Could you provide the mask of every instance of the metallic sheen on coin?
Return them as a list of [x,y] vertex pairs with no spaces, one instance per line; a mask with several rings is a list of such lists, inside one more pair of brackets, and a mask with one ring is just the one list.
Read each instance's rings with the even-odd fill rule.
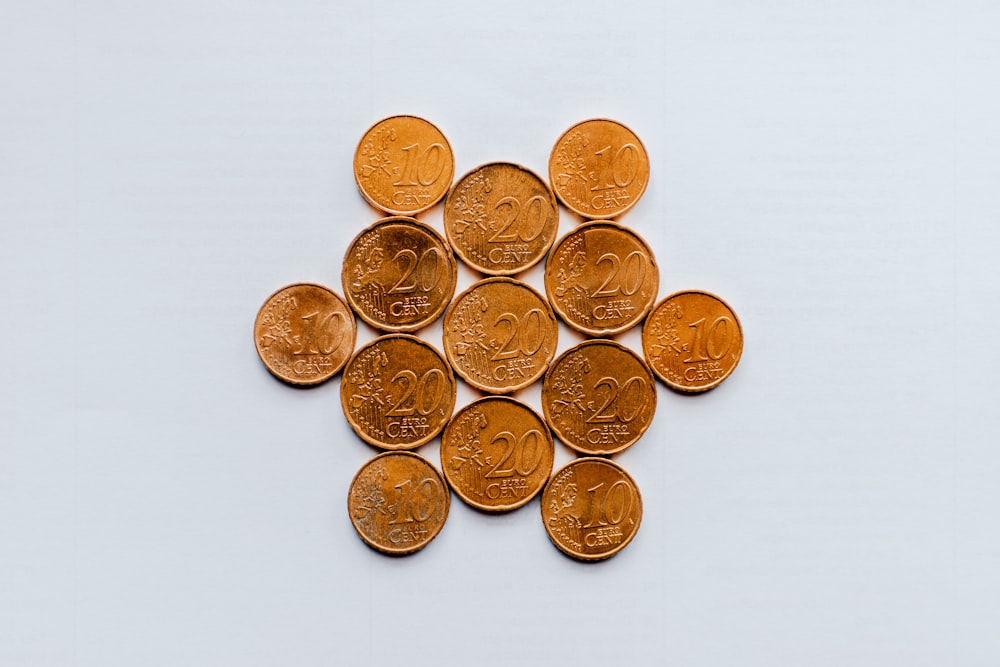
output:
[[443,332],[445,354],[455,371],[472,386],[491,393],[506,393],[526,387],[542,376],[555,354],[558,333],[556,319],[544,298],[525,283],[506,277],[493,277],[475,283],[453,301],[445,314]]
[[315,385],[332,377],[344,366],[353,351],[356,335],[356,324],[353,315],[342,298],[325,286],[309,283],[296,283],[285,287],[272,294],[260,308],[254,324],[254,340],[257,353],[267,369],[282,381],[297,385]]
[[345,367],[341,388],[341,403],[348,422],[360,437],[376,447],[395,450],[415,448],[431,440],[445,427],[454,409],[456,397],[456,384],[452,370],[440,353],[421,339],[405,334],[391,334],[375,339],[357,351]]
[[601,221],[581,225],[558,241],[546,261],[544,281],[546,292],[553,308],[568,325],[591,336],[607,336],[623,332],[642,321],[656,300],[659,280],[659,271],[651,250],[643,239],[630,230],[613,222]]
[[444,224],[446,235],[456,254],[473,269],[492,275],[513,275],[528,268],[542,259],[554,241],[558,225],[558,206],[552,190],[538,175],[519,165],[503,162],[496,162],[480,166],[460,178],[447,197],[444,209]]
[[541,513],[544,526],[553,544],[567,555],[586,561],[600,560],[614,555],[627,546],[638,530],[642,515],[642,500],[636,483],[621,466],[604,458],[583,457],[572,461],[554,474],[544,489],[541,500]]
[[643,144],[631,130],[617,122],[605,119],[594,119],[581,122],[568,129],[556,142],[549,159],[549,180],[559,200],[572,211],[587,219],[605,219],[614,217],[630,209],[645,191],[649,178],[649,160]]
[[561,440],[576,451],[591,455],[608,455],[622,451],[637,441],[651,424],[656,408],[656,391],[655,378],[644,361],[627,347],[608,340],[588,340],[566,351],[549,367],[544,379],[541,400],[546,421]]
[[354,177],[361,194],[373,206],[386,212],[401,215],[412,215],[428,209],[446,195],[454,177],[454,157],[448,141],[438,128],[426,120],[402,114],[379,121],[366,132],[359,143],[354,156]]
[[427,325],[443,313],[454,293],[457,277],[457,266],[454,256],[442,237],[428,225],[409,217],[389,217],[378,221],[360,233],[351,243],[346,253],[342,270],[342,281],[346,297],[352,308],[365,322],[383,331],[410,332]]
[[375,550],[394,555],[408,554],[422,549],[440,532],[448,516],[450,505],[450,493],[442,477],[429,461],[418,455],[408,452],[385,452],[368,461],[353,478],[348,495],[348,511],[352,524],[363,541]]
[[523,506],[541,490],[551,474],[554,458],[554,443],[546,423],[528,406],[505,396],[487,396],[467,405],[456,413],[443,431],[440,451],[442,470],[451,487],[460,498],[470,505],[484,511],[507,511]]
[[654,373],[673,389],[690,393],[706,391],[718,385],[732,373],[741,358],[743,343],[743,335],[741,325],[735,313],[727,303],[715,295],[697,289],[674,293],[658,303],[645,322],[642,333],[642,344],[645,357]]

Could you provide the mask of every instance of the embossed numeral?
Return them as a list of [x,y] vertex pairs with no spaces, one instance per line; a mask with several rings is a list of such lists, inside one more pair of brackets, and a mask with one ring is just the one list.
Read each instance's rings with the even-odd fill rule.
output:
[[622,262],[615,253],[606,253],[598,259],[597,264],[607,263],[611,266],[610,270],[602,283],[595,292],[591,294],[591,298],[613,296],[620,293],[626,296],[633,296],[641,287],[646,274],[647,262],[645,255],[637,250],[630,252]]
[[444,170],[445,164],[445,150],[443,145],[439,143],[434,143],[428,146],[421,152],[419,142],[401,149],[405,154],[405,161],[397,181],[392,184],[399,187],[408,186],[429,186],[435,182]]
[[582,528],[589,528],[620,524],[627,515],[633,501],[633,493],[626,481],[620,480],[610,486],[605,493],[599,493],[604,486],[603,482],[587,490],[591,495],[590,511],[590,519]]
[[602,175],[596,180],[598,184],[592,187],[591,191],[610,189],[615,187],[622,188],[627,187],[635,178],[639,169],[639,158],[640,152],[634,144],[628,143],[619,148],[612,156],[610,144],[594,153],[601,158],[600,170]]
[[612,377],[601,378],[594,387],[596,393],[603,387],[607,387],[608,391],[603,403],[585,422],[592,423],[620,421],[626,423],[633,421],[644,406],[646,401],[646,380],[638,376],[633,376],[620,386],[617,380]]
[[425,521],[431,517],[437,506],[440,487],[437,481],[432,478],[425,478],[415,485],[408,479],[394,486],[398,493],[395,516],[389,523],[391,525]]
[[295,339],[298,343],[298,349],[291,350],[293,355],[330,355],[341,345],[346,328],[344,324],[346,319],[343,313],[334,311],[329,313],[320,320],[317,319],[321,312],[317,311],[303,316],[303,334]]
[[[503,440],[506,444],[504,454],[495,466],[485,474],[485,478],[511,477],[515,472],[522,477],[530,475],[538,466],[542,460],[544,439],[542,433],[536,429],[532,429],[524,433],[519,440],[510,431],[503,431],[493,437],[491,444]],[[509,464],[508,468],[501,467]]]
[[407,416],[412,415],[416,412],[422,415],[427,416],[436,410],[444,397],[447,383],[444,373],[440,369],[432,368],[424,373],[419,379],[413,371],[403,369],[392,378],[391,383],[403,382],[402,395],[385,416]]
[[428,248],[419,258],[414,250],[406,249],[401,250],[393,257],[393,261],[402,264],[402,275],[389,291],[389,293],[408,293],[417,290],[428,292],[436,286],[440,279],[440,266],[441,260],[437,248]]
[[530,356],[536,353],[544,342],[544,331],[543,327],[544,319],[543,312],[537,308],[533,308],[524,315],[523,327],[519,318],[512,313],[505,313],[498,317],[493,326],[498,326],[502,323],[509,325],[505,340],[490,360],[500,360],[519,357],[519,355]]
[[[529,243],[537,238],[542,233],[547,215],[547,203],[544,197],[536,195],[529,199],[523,207],[518,199],[512,196],[505,197],[496,203],[495,210],[499,214],[501,207],[506,208],[506,217],[502,220],[499,228],[487,241],[492,242],[514,242],[518,240]],[[508,231],[511,227],[515,228]]]
[[[723,358],[731,347],[733,334],[733,322],[728,316],[719,316],[708,326],[704,337],[702,333],[702,326],[707,318],[702,318],[688,326],[694,330],[694,339],[691,345],[691,354],[683,363],[691,363],[712,360],[717,361]],[[719,328],[723,326],[724,338],[720,340]]]

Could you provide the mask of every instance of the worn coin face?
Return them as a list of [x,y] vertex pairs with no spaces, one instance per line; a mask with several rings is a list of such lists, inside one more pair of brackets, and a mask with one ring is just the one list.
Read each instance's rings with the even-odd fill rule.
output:
[[564,133],[555,144],[549,160],[549,180],[560,201],[571,210],[584,218],[597,219],[612,218],[630,209],[645,191],[649,178],[649,160],[643,144],[631,130],[617,122],[605,119],[593,119],[576,124]]
[[390,217],[378,221],[360,233],[352,242],[346,252],[342,272],[342,281],[347,300],[358,315],[372,326],[385,331],[402,332],[414,331],[428,324],[441,315],[454,293],[457,277],[457,267],[453,254],[441,236],[432,228],[414,219],[405,217]]
[[528,285],[510,278],[494,277],[477,282],[455,299],[446,312],[443,333],[445,354],[455,371],[472,386],[491,393],[507,393],[527,386],[542,376],[555,353],[557,342],[557,323],[548,303]]
[[358,435],[368,443],[384,449],[412,449],[430,441],[443,429],[452,414],[456,398],[456,385],[453,373],[443,357],[429,344],[413,336],[404,334],[391,334],[376,339],[357,351],[347,364],[341,386],[341,403],[348,422]]
[[542,405],[546,421],[564,443],[582,454],[605,455],[619,452],[636,442],[651,424],[656,409],[656,392],[655,379],[645,362],[631,350],[613,341],[589,340],[567,350],[552,364],[545,376],[542,391]]
[[726,302],[714,295],[699,290],[689,290],[670,295],[657,304],[643,325],[642,342],[645,357],[653,371],[670,387],[683,392],[701,392],[714,388],[731,374],[740,360],[743,346],[743,337],[741,325],[735,313]]
[[615,223],[604,221],[584,224],[565,236],[555,245],[546,262],[544,282],[547,294],[554,309],[571,327],[592,336],[605,336],[620,333],[641,322],[656,300],[659,278],[658,268],[649,246],[635,233]]
[[528,169],[512,163],[496,162],[478,167],[461,178],[448,195],[444,210],[444,224],[447,237],[458,256],[474,269],[492,275],[511,275],[527,269],[543,258],[555,239],[558,223],[558,206],[553,192],[541,178]]
[[297,385],[314,385],[329,379],[343,367],[353,350],[356,337],[356,325],[353,315],[342,298],[321,284],[297,283],[282,288],[268,298],[259,311],[254,324],[254,339],[257,353],[268,370],[282,381]]
[[450,144],[438,128],[426,120],[402,114],[379,121],[366,132],[359,143],[354,156],[354,176],[360,192],[369,203],[386,212],[402,215],[412,215],[428,209],[446,195],[454,177],[454,158]]
[[348,512],[353,525],[363,541],[376,550],[389,554],[400,555],[412,553],[426,546],[441,530],[448,516],[450,504],[450,493],[440,473],[425,458],[409,452],[385,452],[368,461],[353,478],[348,495]]
[[622,550],[633,538],[638,530],[642,515],[642,500],[636,483],[624,469],[605,458],[584,457],[572,461],[554,474],[544,489],[541,500],[542,519],[546,530],[554,545],[569,556],[583,560],[599,560],[610,557]]
[[554,443],[546,423],[528,406],[505,396],[488,396],[469,404],[456,413],[443,432],[440,452],[442,469],[452,489],[467,503],[481,510],[492,511],[512,510],[525,504],[541,490],[552,471],[554,456]]

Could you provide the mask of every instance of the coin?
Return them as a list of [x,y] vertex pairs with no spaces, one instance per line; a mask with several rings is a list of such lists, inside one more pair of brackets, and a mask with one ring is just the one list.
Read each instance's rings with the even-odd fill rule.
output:
[[457,266],[453,254],[441,236],[428,225],[409,217],[388,217],[380,220],[361,232],[351,243],[346,253],[342,270],[342,279],[345,295],[352,308],[366,322],[383,331],[410,332],[425,326],[441,315],[454,293],[457,277]]
[[443,429],[452,414],[456,398],[456,385],[453,373],[442,355],[429,344],[411,335],[403,334],[390,334],[374,340],[357,351],[345,367],[341,388],[341,404],[349,424],[364,441],[384,449],[412,449],[430,441]]
[[454,158],[449,142],[437,127],[425,120],[414,116],[401,115],[384,119],[371,127],[360,140],[354,156],[354,177],[361,194],[374,207],[393,214],[412,215],[428,209],[446,195],[454,177]]
[[605,455],[617,453],[635,443],[651,424],[656,406],[656,387],[653,375],[644,361],[625,346],[606,340],[588,340],[566,351],[549,367],[543,383],[541,400],[546,421],[560,439],[573,449],[584,454]]
[[581,560],[600,560],[614,555],[626,547],[638,531],[642,514],[642,500],[636,483],[622,467],[606,459],[593,457],[583,457],[572,461],[554,474],[545,487],[541,500],[542,520],[550,539],[556,547],[568,555]]
[[454,370],[472,386],[491,393],[507,393],[527,386],[542,376],[555,353],[558,333],[556,320],[547,302],[528,285],[508,277],[492,277],[475,283],[452,302],[445,315],[443,336],[445,353]]
[[448,516],[450,504],[450,493],[440,474],[429,461],[411,452],[385,452],[366,462],[352,480],[348,495],[348,511],[352,524],[363,541],[375,550],[394,555],[408,554],[422,549],[440,532]]
[[612,222],[602,221],[583,224],[557,242],[546,262],[544,281],[547,295],[554,309],[569,326],[592,336],[606,336],[623,332],[642,321],[656,299],[659,280],[658,268],[649,246],[636,233]]
[[467,405],[455,414],[444,430],[440,450],[442,469],[450,486],[462,500],[476,508],[487,511],[507,511],[523,506],[541,490],[551,474],[554,458],[554,442],[546,424],[531,408],[513,399],[503,396],[487,396]]
[[472,268],[491,275],[511,275],[527,269],[543,258],[555,239],[558,223],[558,206],[552,190],[538,175],[519,165],[503,162],[481,165],[460,178],[447,197],[444,209],[444,223],[446,235],[456,254]]
[[689,290],[675,293],[665,298],[656,305],[643,326],[642,341],[644,355],[654,373],[673,389],[690,393],[706,391],[718,385],[732,373],[741,358],[743,343],[743,335],[740,322],[732,308],[718,296],[699,290]]
[[630,209],[645,191],[649,178],[649,160],[643,144],[631,130],[615,121],[604,119],[594,119],[581,122],[568,129],[556,142],[549,159],[549,180],[559,200],[572,211],[585,218],[594,219],[612,218]]
[[314,385],[329,379],[342,368],[353,351],[356,335],[356,325],[353,315],[342,298],[325,286],[309,283],[295,283],[282,288],[270,296],[260,309],[254,323],[254,340],[257,353],[267,369],[282,381],[297,385]]

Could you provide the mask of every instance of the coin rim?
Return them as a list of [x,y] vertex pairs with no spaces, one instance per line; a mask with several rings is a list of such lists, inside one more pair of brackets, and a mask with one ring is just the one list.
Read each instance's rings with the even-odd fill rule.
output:
[[[438,536],[450,516],[450,501],[451,492],[447,482],[442,478],[442,473],[435,468],[430,460],[411,451],[387,451],[382,452],[365,462],[355,474],[348,488],[347,501],[347,507],[349,519],[356,533],[364,543],[375,550],[385,554],[398,556],[410,554],[421,550]],[[413,547],[395,549],[378,544],[368,538],[358,527],[351,510],[351,493],[357,480],[361,473],[378,459],[390,456],[407,456],[416,458],[427,465],[436,475],[444,490],[445,504],[444,518],[433,533],[424,541]]]
[[[552,171],[553,159],[556,151],[565,136],[578,127],[585,124],[595,122],[606,122],[614,124],[624,129],[634,137],[646,158],[647,166],[651,177],[652,170],[648,152],[644,144],[636,133],[629,127],[618,121],[604,117],[597,117],[580,121],[571,126],[560,135],[550,152],[548,167],[550,185],[555,182]],[[638,195],[624,208],[610,215],[592,215],[581,211],[567,202],[563,197],[555,185],[550,186],[560,202],[569,210],[588,221],[603,220],[610,220],[627,212],[639,201],[647,189],[650,178],[647,177]]]
[[[546,295],[553,309],[566,324],[578,332],[601,338],[619,334],[629,330],[643,322],[653,307],[659,290],[660,271],[655,257],[649,244],[638,234],[631,229],[611,220],[593,220],[581,224],[560,238],[552,247],[546,260],[543,279]],[[654,296],[646,305],[637,317],[633,317],[627,324],[609,329],[588,328],[572,320],[560,307],[558,299],[553,295],[550,283],[551,268],[560,246],[569,238],[574,235],[584,233],[586,230],[597,226],[609,226],[617,229],[635,238],[638,242],[647,252],[652,265],[655,269],[655,282],[653,292]]]
[[[262,303],[254,320],[253,333],[254,346],[259,358],[266,369],[276,378],[290,385],[297,386],[314,386],[327,381],[336,375],[347,363],[353,354],[357,333],[357,323],[352,309],[346,300],[326,285],[305,281],[301,281],[286,285],[274,291]],[[337,367],[327,375],[315,380],[299,381],[290,378],[284,377],[271,368],[265,360],[257,338],[257,329],[265,306],[280,293],[291,288],[304,286],[318,288],[327,292],[344,306],[350,318],[351,340],[350,347],[351,351]]]
[[[581,342],[565,351],[549,365],[544,377],[541,392],[542,408],[545,420],[549,427],[566,446],[586,456],[597,457],[607,456],[619,453],[634,445],[651,426],[657,405],[656,379],[644,357],[625,345],[609,339],[590,339]],[[598,451],[581,449],[577,444],[571,443],[551,417],[546,396],[546,389],[549,384],[550,376],[565,357],[585,347],[599,345],[618,347],[633,356],[647,372],[653,397],[651,416],[639,433],[629,443],[615,449]]]
[[[409,114],[398,114],[381,119],[369,127],[361,136],[354,152],[352,160],[352,172],[357,188],[365,200],[376,209],[397,216],[415,215],[431,208],[443,199],[448,193],[454,181],[455,169],[455,161],[454,152],[445,134],[433,123],[424,118]],[[408,209],[402,210],[389,208],[377,202],[363,187],[359,178],[356,166],[360,149],[366,138],[376,127],[384,123],[401,118],[408,118],[421,121],[434,129],[442,138],[451,156],[451,170],[448,181],[449,185],[444,189],[442,193],[427,205],[418,209]]]
[[[454,297],[454,293],[457,286],[457,263],[452,249],[446,240],[430,225],[410,216],[394,215],[379,219],[358,233],[348,245],[344,255],[341,274],[342,286],[348,306],[365,322],[379,331],[393,333],[407,333],[419,330],[431,324],[442,315]],[[447,298],[424,319],[407,325],[391,325],[374,319],[355,304],[348,287],[348,257],[359,239],[381,226],[396,223],[410,224],[430,234],[432,238],[441,243],[448,261],[451,288]]]
[[[534,171],[520,164],[506,161],[492,161],[480,165],[468,171],[455,181],[448,193],[444,203],[443,218],[443,225],[446,236],[454,252],[466,265],[474,270],[489,276],[511,276],[519,274],[531,268],[543,260],[555,242],[559,227],[559,204],[554,191],[550,184]],[[465,250],[452,238],[451,228],[449,224],[449,212],[453,197],[459,185],[466,179],[482,169],[494,166],[513,167],[527,173],[537,179],[548,193],[555,215],[552,237],[537,256],[528,263],[512,269],[487,269],[466,256]]]
[[457,396],[457,384],[452,367],[444,356],[428,342],[416,336],[406,333],[390,333],[375,338],[355,351],[346,364],[349,365],[363,352],[376,344],[391,338],[403,338],[411,340],[429,348],[441,361],[445,369],[449,372],[451,381],[451,408],[449,416],[439,428],[432,429],[430,433],[414,443],[407,443],[403,445],[391,445],[377,440],[362,431],[351,418],[347,405],[346,388],[347,383],[342,381],[340,389],[340,400],[343,414],[354,432],[365,442],[382,450],[391,451],[408,451],[413,450],[425,444],[434,438],[446,427],[454,413]]
[[[531,286],[524,282],[508,276],[490,276],[474,283],[453,299],[446,310],[442,323],[442,341],[444,352],[455,373],[471,386],[482,391],[495,395],[505,395],[529,386],[543,377],[555,356],[555,351],[558,346],[558,321],[547,299]],[[469,293],[475,288],[483,284],[493,282],[508,282],[525,288],[534,294],[545,308],[555,326],[555,339],[552,354],[546,361],[544,365],[545,370],[533,377],[515,386],[499,389],[482,384],[467,377],[464,371],[453,361],[449,347],[445,338],[448,330],[448,319],[455,306]]]
[[[742,325],[736,312],[729,303],[714,293],[698,289],[684,289],[666,296],[658,302],[651,310],[643,324],[643,328],[641,336],[644,357],[653,373],[671,389],[687,394],[703,393],[715,388],[725,380],[735,371],[741,359],[744,346],[744,337]],[[729,370],[721,377],[707,385],[695,387],[689,387],[677,384],[661,374],[649,358],[647,347],[646,327],[652,315],[664,304],[671,299],[686,294],[698,294],[712,298],[721,303],[732,315],[740,335],[740,348],[735,362]]]
[[[555,464],[554,460],[555,445],[551,430],[544,418],[528,405],[509,396],[503,395],[489,395],[481,397],[462,407],[454,413],[442,433],[442,441],[439,451],[442,473],[453,491],[462,501],[476,509],[487,512],[504,512],[517,509],[529,503],[532,499],[540,494],[548,482]],[[482,403],[501,401],[509,402],[526,409],[536,418],[543,427],[549,447],[551,463],[544,482],[529,495],[517,502],[510,504],[498,506],[482,504],[466,496],[460,488],[453,483],[444,460],[446,432],[451,424],[464,412]]]
[[[573,459],[551,475],[543,490],[540,500],[541,517],[544,529],[552,544],[563,553],[579,560],[589,562],[604,560],[615,555],[629,545],[639,531],[643,514],[643,505],[641,491],[634,478],[619,464],[609,459],[598,456],[586,456]],[[635,528],[622,543],[609,552],[595,555],[582,554],[560,544],[552,534],[545,517],[545,497],[553,480],[565,470],[571,466],[590,461],[597,461],[617,469],[630,481],[638,499],[638,515]]]

